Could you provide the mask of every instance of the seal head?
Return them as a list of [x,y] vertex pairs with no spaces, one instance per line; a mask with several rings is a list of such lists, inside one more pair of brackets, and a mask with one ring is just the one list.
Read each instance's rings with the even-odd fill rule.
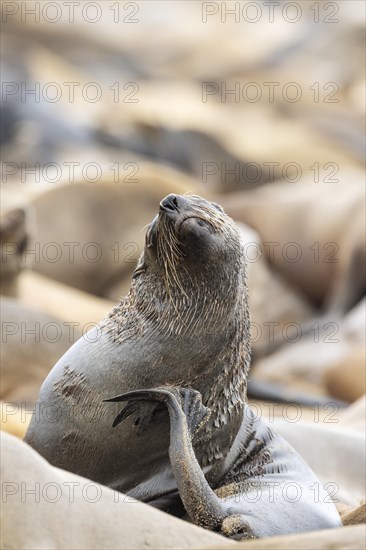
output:
[[[148,270],[157,272],[158,277],[163,277],[166,289],[173,292],[172,298],[177,298],[180,291],[184,293],[192,284],[192,279],[201,286],[202,282],[207,279],[208,286],[214,286],[216,272],[221,272],[223,284],[227,276],[233,284],[233,274],[226,273],[226,267],[233,269],[239,268],[242,261],[239,235],[233,222],[225,214],[221,207],[215,203],[211,203],[197,196],[182,196],[170,194],[161,201],[159,213],[150,224],[146,236],[146,244],[144,253],[135,272],[134,277]],[[194,289],[190,288],[190,294],[194,294]]]

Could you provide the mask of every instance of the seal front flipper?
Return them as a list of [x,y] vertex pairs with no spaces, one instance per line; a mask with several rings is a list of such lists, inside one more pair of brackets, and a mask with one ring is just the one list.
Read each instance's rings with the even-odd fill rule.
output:
[[191,437],[206,423],[210,415],[210,410],[202,404],[201,395],[196,391],[184,388],[163,386],[163,387],[146,390],[140,390],[128,392],[115,397],[104,400],[106,402],[127,402],[127,404],[117,415],[113,423],[113,428],[130,416],[136,413],[137,419],[134,424],[144,428],[144,432],[152,420],[155,413],[163,408],[163,402],[167,406],[171,395],[174,396],[180,405],[185,415]]
[[196,458],[192,444],[192,438],[207,421],[210,411],[202,403],[201,395],[197,391],[183,388],[169,388],[165,387],[148,390],[140,390],[127,393],[107,401],[127,401],[131,403],[137,400],[149,401],[156,400],[165,404],[168,409],[170,421],[170,437],[169,456],[171,465],[182,501],[189,516],[194,523],[208,529],[219,532],[228,537],[236,539],[253,538],[253,533],[242,515],[232,514],[226,508],[209,485]]
[[[115,427],[130,416],[134,416],[134,424],[137,428],[137,436],[145,433],[148,427],[155,418],[157,412],[163,410],[161,404],[154,401],[149,401],[141,402],[139,397],[139,401],[130,400],[122,410],[117,415],[113,422],[112,426]],[[129,394],[124,394],[110,399],[104,400],[106,402],[117,402],[126,401],[125,396]]]

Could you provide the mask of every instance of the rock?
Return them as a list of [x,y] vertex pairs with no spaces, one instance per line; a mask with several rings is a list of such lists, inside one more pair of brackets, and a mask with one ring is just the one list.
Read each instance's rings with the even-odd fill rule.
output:
[[[15,437],[2,433],[1,440],[3,458],[1,464],[2,488],[3,492],[1,509],[2,531],[2,547],[10,550],[29,549],[58,549],[99,550],[103,548],[125,550],[148,548],[171,549],[185,549],[201,547],[214,547],[220,545],[221,537],[210,532],[168,515],[148,505],[134,501],[117,492],[65,471],[53,467],[26,444]],[[228,547],[235,547],[235,543],[228,541]]]

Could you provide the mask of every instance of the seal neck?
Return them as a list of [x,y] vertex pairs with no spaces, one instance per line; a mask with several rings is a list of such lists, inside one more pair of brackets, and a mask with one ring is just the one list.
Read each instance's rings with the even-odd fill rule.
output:
[[[240,419],[246,400],[247,379],[250,362],[250,322],[247,299],[245,265],[241,265],[232,273],[202,273],[198,281],[193,278],[182,289],[176,290],[173,301],[162,281],[152,274],[145,274],[135,279],[128,295],[115,309],[109,317],[109,327],[116,341],[123,342],[133,339],[144,340],[143,345],[153,341],[156,348],[161,340],[165,361],[174,360],[173,350],[178,350],[180,371],[180,381],[178,385],[191,387],[201,392],[203,404],[211,409],[211,416],[200,439],[205,450],[203,463],[210,464],[227,451],[228,442],[220,434],[233,431],[227,429]],[[215,431],[221,437],[214,437]]]

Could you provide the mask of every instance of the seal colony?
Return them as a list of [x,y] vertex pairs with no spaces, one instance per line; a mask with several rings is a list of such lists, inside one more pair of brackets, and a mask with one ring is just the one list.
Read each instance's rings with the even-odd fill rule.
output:
[[[135,270],[129,294],[103,321],[72,346],[56,365],[44,382],[25,440],[52,464],[108,486],[180,517],[188,517],[194,523],[236,539],[291,533],[340,526],[341,522],[335,507],[314,474],[297,453],[250,410],[246,400],[247,379],[250,360],[250,328],[245,271],[245,257],[238,230],[219,205],[195,196],[168,195],[160,204],[160,210],[148,228],[144,251]],[[128,403],[120,412],[120,401]],[[320,491],[314,495],[314,483]]]

